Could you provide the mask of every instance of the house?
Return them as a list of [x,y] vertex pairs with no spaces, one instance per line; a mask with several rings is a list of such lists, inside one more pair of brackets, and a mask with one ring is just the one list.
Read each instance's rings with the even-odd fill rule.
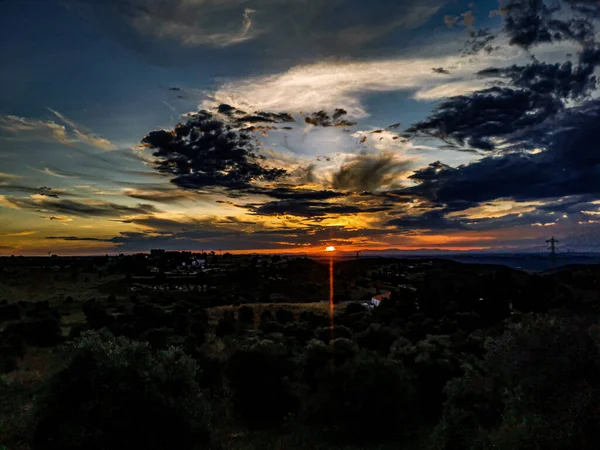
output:
[[376,307],[380,305],[381,301],[384,299],[390,299],[392,293],[388,291],[378,295],[373,296],[371,300],[371,304]]

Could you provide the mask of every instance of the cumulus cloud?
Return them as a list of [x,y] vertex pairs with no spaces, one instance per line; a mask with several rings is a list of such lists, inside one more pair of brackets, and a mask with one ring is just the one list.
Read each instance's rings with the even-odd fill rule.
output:
[[143,144],[154,151],[157,169],[161,172],[173,175],[172,182],[177,186],[188,189],[219,187],[235,190],[247,189],[254,183],[275,181],[285,176],[287,171],[281,169],[264,167],[254,145],[252,136],[242,131],[236,131],[225,121],[209,111],[203,110],[189,116],[189,120],[184,124],[180,124],[172,131],[160,130],[151,132],[142,140]]

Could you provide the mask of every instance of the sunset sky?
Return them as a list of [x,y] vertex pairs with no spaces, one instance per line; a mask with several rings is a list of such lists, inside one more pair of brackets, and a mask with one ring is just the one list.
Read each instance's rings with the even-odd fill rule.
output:
[[0,255],[93,254],[146,251],[150,249],[309,252],[333,246],[342,251],[381,249],[532,250],[554,235],[571,251],[597,251],[600,233],[600,96],[596,77],[600,63],[600,3],[595,0],[495,0],[474,2],[449,0],[7,0],[0,5]]

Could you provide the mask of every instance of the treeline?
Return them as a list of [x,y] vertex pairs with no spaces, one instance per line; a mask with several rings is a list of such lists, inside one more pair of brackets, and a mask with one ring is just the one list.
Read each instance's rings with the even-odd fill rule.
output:
[[[15,384],[0,383],[3,395],[29,396],[34,408],[6,440],[9,449],[26,442],[32,449],[126,449],[317,448],[498,449],[600,449],[600,373],[598,340],[600,328],[593,307],[584,310],[576,301],[571,309],[569,292],[534,276],[520,281],[500,275],[470,279],[447,273],[427,275],[417,290],[399,290],[372,312],[355,303],[339,310],[332,319],[306,310],[298,315],[282,307],[260,312],[251,306],[226,309],[213,325],[206,310],[191,301],[154,300],[119,304],[115,298],[84,304],[85,324],[73,328],[65,344],[56,348],[64,362],[34,392],[24,392]],[[8,324],[0,333],[0,341],[8,369],[24,348],[47,338],[51,345],[60,344],[60,336],[50,324],[58,314],[45,303],[0,306],[0,314]],[[22,324],[48,322],[46,326],[33,327]],[[510,302],[518,312],[511,315]]]

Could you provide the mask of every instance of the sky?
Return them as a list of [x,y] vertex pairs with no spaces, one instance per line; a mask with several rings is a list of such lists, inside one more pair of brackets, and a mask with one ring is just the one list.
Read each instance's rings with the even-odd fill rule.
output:
[[408,250],[538,251],[552,235],[569,251],[597,251],[600,234],[600,154],[596,129],[600,123],[600,97],[597,77],[600,65],[600,4],[595,0],[490,0],[473,2],[450,0],[14,0],[3,0],[0,28],[0,255],[77,255],[142,252],[155,249],[203,251],[312,253],[331,245],[342,251],[395,249]]

